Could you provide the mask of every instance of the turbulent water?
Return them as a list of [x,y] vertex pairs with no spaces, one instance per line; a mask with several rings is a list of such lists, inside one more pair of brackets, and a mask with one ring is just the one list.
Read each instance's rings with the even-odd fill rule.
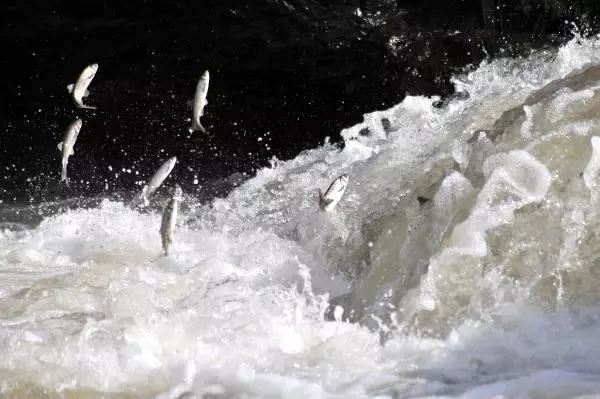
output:
[[[5,397],[304,398],[529,397],[581,397],[600,394],[600,236],[600,95],[600,38],[577,38],[557,50],[536,52],[524,59],[501,59],[483,63],[473,72],[453,79],[460,96],[439,106],[438,98],[410,97],[391,109],[367,114],[363,123],[343,131],[344,149],[328,143],[286,162],[277,160],[226,196],[204,204],[188,194],[184,200],[171,256],[160,257],[160,214],[171,179],[148,210],[139,211],[112,197],[2,208],[4,222],[0,231],[0,389]],[[351,178],[345,195],[332,213],[319,212],[316,192],[344,172]]]

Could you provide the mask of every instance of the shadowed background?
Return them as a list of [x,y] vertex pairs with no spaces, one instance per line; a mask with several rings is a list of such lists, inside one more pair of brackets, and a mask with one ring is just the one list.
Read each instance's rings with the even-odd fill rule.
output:
[[[166,158],[176,154],[178,161],[171,177],[203,199],[224,194],[272,158],[289,159],[303,150],[320,145],[326,137],[337,143],[340,130],[361,120],[364,113],[394,106],[407,94],[452,95],[449,78],[463,68],[473,66],[487,56],[522,54],[538,46],[555,45],[571,35],[571,21],[593,33],[599,6],[590,1],[567,2],[544,0],[500,1],[352,1],[260,0],[248,6],[236,1],[60,1],[52,0],[37,4],[5,3],[1,8],[0,43],[4,52],[0,65],[4,69],[0,141],[0,195],[4,203],[43,200],[67,194],[95,195],[103,191],[137,191]],[[57,186],[60,170],[60,154],[56,146],[70,122],[80,116],[84,123],[69,164],[70,190]],[[191,110],[186,103],[193,98],[197,80],[206,68],[212,73],[203,123],[209,133],[189,132]],[[96,111],[75,109],[65,86],[74,82],[83,68],[94,61],[100,65],[85,102],[98,107]]]

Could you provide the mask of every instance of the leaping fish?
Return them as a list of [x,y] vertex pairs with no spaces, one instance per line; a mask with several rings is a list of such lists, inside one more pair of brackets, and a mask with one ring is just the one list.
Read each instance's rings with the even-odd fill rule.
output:
[[200,130],[201,132],[206,133],[205,129],[202,125],[200,121],[200,117],[204,115],[204,108],[207,104],[207,95],[209,84],[209,72],[210,71],[206,70],[198,81],[193,105],[193,113],[192,124],[190,128],[190,133],[196,130]]
[[77,139],[79,133],[82,126],[82,119],[77,119],[69,125],[63,137],[63,141],[58,144],[58,148],[62,153],[62,166],[61,177],[60,181],[65,183],[69,186],[69,181],[67,175],[67,168],[69,157],[74,154],[74,145]]
[[165,161],[155,173],[150,180],[144,187],[138,198],[143,201],[146,206],[149,201],[149,197],[160,187],[163,182],[169,175],[176,164],[177,158],[174,156]]
[[75,84],[71,84],[67,86],[68,91],[72,94],[73,101],[78,108],[91,109],[96,109],[96,107],[84,105],[82,102],[82,97],[86,97],[89,93],[87,89],[95,75],[98,69],[98,65],[99,64],[95,63],[88,66],[82,71],[77,80]]
[[343,195],[346,189],[347,185],[349,181],[349,176],[346,174],[342,174],[333,181],[330,185],[325,193],[322,192],[320,188],[318,191],[319,195],[319,206],[321,210],[328,212],[332,210],[337,204]]
[[174,231],[176,226],[176,222],[178,211],[178,204],[181,199],[182,191],[180,187],[176,185],[172,197],[165,208],[163,212],[160,230],[163,252],[164,250],[164,256],[168,256],[173,240]]

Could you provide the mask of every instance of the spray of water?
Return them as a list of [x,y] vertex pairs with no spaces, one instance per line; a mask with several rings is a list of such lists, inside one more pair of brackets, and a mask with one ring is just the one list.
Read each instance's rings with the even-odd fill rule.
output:
[[[439,108],[431,106],[439,98],[409,97],[395,107],[365,115],[363,123],[343,131],[344,149],[327,144],[284,162],[276,160],[226,197],[203,205],[186,196],[170,256],[160,257],[160,213],[154,210],[140,212],[118,201],[100,198],[96,205],[58,212],[30,229],[4,225],[0,235],[0,390],[8,396],[98,397],[333,398],[453,397],[474,398],[539,394],[546,397],[575,397],[600,393],[597,335],[600,331],[600,264],[599,215],[600,127],[596,117],[600,106],[600,39],[577,37],[555,51],[537,51],[527,58],[485,61],[475,71],[453,79],[458,91],[470,93]],[[325,189],[341,172],[350,175],[349,188],[333,212],[318,210],[316,188]]]

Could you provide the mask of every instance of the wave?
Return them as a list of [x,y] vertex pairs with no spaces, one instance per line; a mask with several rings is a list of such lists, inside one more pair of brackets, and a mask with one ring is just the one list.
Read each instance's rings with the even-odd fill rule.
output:
[[[1,225],[0,239],[0,386],[5,394],[24,397],[40,390],[58,394],[175,397],[304,397],[326,398],[405,397],[488,397],[542,392],[563,397],[600,393],[598,355],[595,344],[600,322],[597,237],[600,164],[596,93],[600,88],[600,39],[577,37],[558,49],[534,52],[528,58],[485,61],[474,71],[454,78],[456,92],[466,93],[440,105],[438,97],[409,96],[391,109],[366,114],[362,123],[342,131],[343,149],[327,142],[288,161],[276,160],[224,197],[205,202],[187,195],[171,257],[160,257],[160,198],[154,208],[140,213],[116,198],[98,198],[84,206],[53,205],[34,223]],[[332,213],[319,212],[316,191],[343,172],[351,176],[347,191]],[[26,207],[19,212],[37,214],[40,208]]]

